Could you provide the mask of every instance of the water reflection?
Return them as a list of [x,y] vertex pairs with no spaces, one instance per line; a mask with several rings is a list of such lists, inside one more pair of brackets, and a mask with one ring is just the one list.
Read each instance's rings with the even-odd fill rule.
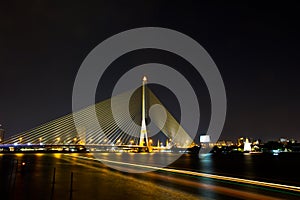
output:
[[108,166],[114,169],[116,169],[122,171],[134,173],[140,173],[152,171],[154,170],[150,168],[148,168],[137,167],[137,165],[144,165],[156,167],[167,167],[170,162],[177,159],[173,159],[178,157],[182,154],[172,153],[95,153],[91,155],[93,156],[93,157],[98,159],[103,163]]

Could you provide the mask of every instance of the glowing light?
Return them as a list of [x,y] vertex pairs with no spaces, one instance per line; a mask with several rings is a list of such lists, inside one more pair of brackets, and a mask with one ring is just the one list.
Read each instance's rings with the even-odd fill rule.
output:
[[200,138],[200,142],[203,143],[207,143],[211,142],[210,137],[209,135],[201,135]]
[[244,145],[244,153],[246,151],[250,152],[251,150],[251,143],[250,143],[248,138],[246,138]]
[[61,158],[61,154],[59,153],[55,153],[54,156],[56,158]]
[[144,82],[147,81],[147,77],[145,76],[143,76],[143,80]]
[[[285,190],[295,191],[296,192],[300,192],[300,187],[296,186],[287,185],[274,183],[259,181],[252,180],[248,179],[239,178],[224,176],[205,173],[191,171],[185,170],[174,169],[166,168],[162,168],[158,167],[139,164],[128,163],[116,161],[101,159],[90,158],[82,156],[77,156],[77,158],[79,158],[89,160],[93,160],[102,162],[106,162],[116,164],[128,166],[132,166],[136,167],[152,169],[153,170],[157,170],[175,173],[189,175],[199,177],[211,178],[212,179],[227,181],[242,183],[246,184],[275,188]],[[71,155],[67,155],[71,157],[73,156]]]

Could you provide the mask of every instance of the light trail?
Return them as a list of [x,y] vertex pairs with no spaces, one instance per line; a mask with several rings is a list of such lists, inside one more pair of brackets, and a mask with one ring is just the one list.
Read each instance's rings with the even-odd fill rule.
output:
[[[209,190],[214,193],[226,194],[226,196],[230,196],[235,198],[238,197],[241,199],[254,200],[281,200],[285,198],[268,196],[264,194],[255,193],[227,187],[214,185],[181,178],[182,177],[175,177],[167,176],[163,174],[153,173],[154,172],[144,174],[152,180],[166,181],[180,185],[189,187],[194,188],[201,188],[205,190],[205,191]],[[99,167],[89,164],[89,160],[94,161],[96,159],[89,159],[85,157],[81,158],[81,156],[72,156],[72,161],[64,157],[58,158],[66,161],[71,162],[77,165],[99,171],[107,173],[112,173],[111,175],[126,178],[129,182],[138,181],[140,185],[145,184],[145,181],[134,177],[118,173],[113,173],[108,170],[105,168]],[[172,188],[172,194],[176,190],[178,190],[178,186]],[[196,199],[203,199],[197,193]],[[161,190],[164,186],[163,183],[162,187],[158,186]],[[82,159],[79,163],[77,158]],[[211,199],[209,198],[203,198],[206,199]],[[100,162],[96,162],[100,164]],[[200,195],[202,194],[200,191]]]
[[300,187],[288,185],[274,183],[259,181],[247,179],[239,178],[224,176],[205,173],[176,169],[164,168],[158,167],[139,164],[128,163],[124,162],[108,160],[104,159],[89,158],[84,156],[81,156],[77,155],[77,156],[65,154],[63,155],[89,160],[91,160],[103,162],[120,165],[127,166],[143,168],[160,171],[164,171],[174,173],[187,175],[191,175],[197,177],[202,177],[219,180],[226,181],[228,181],[240,183],[253,185],[267,187],[279,189],[283,190],[287,190],[296,192],[300,192]]

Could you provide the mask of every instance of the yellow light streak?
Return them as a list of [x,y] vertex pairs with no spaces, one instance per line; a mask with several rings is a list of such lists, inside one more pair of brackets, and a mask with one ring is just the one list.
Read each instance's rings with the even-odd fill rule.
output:
[[[296,192],[300,192],[300,187],[282,184],[272,183],[268,182],[258,181],[247,179],[239,178],[224,176],[217,175],[205,173],[176,169],[164,168],[158,167],[139,164],[128,163],[124,162],[101,159],[89,158],[82,156],[77,156],[78,158],[97,161],[104,162],[121,165],[136,167],[149,169],[153,170],[170,172],[179,174],[190,175],[198,177],[202,177],[219,180],[228,181],[247,184],[266,187],[275,188],[284,190],[288,190]],[[73,155],[63,154],[67,156],[71,156]]]

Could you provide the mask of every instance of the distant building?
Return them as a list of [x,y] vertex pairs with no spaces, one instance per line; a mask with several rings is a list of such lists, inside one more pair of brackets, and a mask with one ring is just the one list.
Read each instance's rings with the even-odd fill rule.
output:
[[233,146],[234,145],[233,141],[226,141],[226,146]]
[[251,150],[251,141],[250,143],[248,138],[246,138],[244,144],[244,152],[250,152]]
[[289,142],[293,144],[297,143],[297,140],[293,139],[289,139]]
[[217,141],[216,145],[219,146],[226,146],[226,141],[224,140],[220,140],[218,141]]
[[211,142],[210,137],[209,135],[201,135],[200,138],[200,143],[207,143]]
[[278,142],[282,144],[287,145],[288,143],[292,143],[293,144],[297,142],[295,139],[291,139],[280,137],[282,138],[279,138]]
[[281,137],[279,140],[280,143],[282,143],[286,144],[288,141],[288,139],[286,138]]
[[253,141],[253,145],[258,145],[262,144],[261,139],[256,139]]
[[244,144],[244,140],[246,140],[242,137],[240,137],[239,139],[238,137],[237,144],[239,146],[243,146]]
[[211,143],[211,140],[209,135],[201,135],[200,138],[200,142],[202,149],[208,148],[212,148],[214,145],[215,144]]

